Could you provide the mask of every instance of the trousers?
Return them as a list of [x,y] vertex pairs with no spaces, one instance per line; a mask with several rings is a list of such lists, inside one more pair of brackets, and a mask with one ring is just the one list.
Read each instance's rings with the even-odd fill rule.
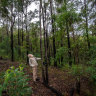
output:
[[36,81],[37,77],[37,66],[35,66],[31,69],[33,69],[33,81]]

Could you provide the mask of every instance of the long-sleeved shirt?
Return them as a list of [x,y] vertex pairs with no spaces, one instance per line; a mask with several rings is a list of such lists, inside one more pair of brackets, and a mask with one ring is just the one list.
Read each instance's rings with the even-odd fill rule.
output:
[[38,66],[38,64],[36,60],[40,60],[42,58],[38,58],[34,57],[33,58],[29,58],[29,64],[31,67]]

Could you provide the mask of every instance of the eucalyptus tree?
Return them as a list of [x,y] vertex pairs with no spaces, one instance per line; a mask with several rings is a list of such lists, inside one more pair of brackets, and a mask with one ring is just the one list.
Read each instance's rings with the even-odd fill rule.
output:
[[[15,6],[16,3],[15,3],[15,1],[12,0],[7,0],[7,1],[6,0],[1,0],[2,10],[6,10],[6,12],[5,11],[4,12],[2,12],[3,15],[5,15],[5,19],[6,17],[9,19],[11,26],[10,28],[10,32],[11,32],[11,60],[14,61],[14,46],[13,46],[14,41],[13,41],[13,28],[14,28],[15,18],[16,18],[16,7]],[[7,13],[6,12],[7,12]]]
[[[57,8],[57,13],[58,13],[56,17],[56,22],[57,26],[58,30],[57,28],[58,31],[56,32],[60,32],[57,34],[61,34],[61,38],[65,38],[65,39],[61,39],[61,47],[64,46],[65,47],[66,46],[64,42],[66,42],[66,39],[67,39],[68,54],[68,59],[70,67],[72,64],[72,56],[73,58],[72,53],[72,49],[71,44],[72,46],[71,42],[72,43],[70,39],[72,36],[72,32],[73,34],[74,43],[75,43],[75,39],[74,34],[75,36],[74,30],[75,32],[74,28],[74,24],[80,20],[79,16],[76,12],[76,9],[74,5],[74,2],[70,1],[71,0],[68,1],[64,0],[61,5],[62,6]],[[74,56],[77,58],[75,55]]]
[[[7,14],[8,14],[8,11],[5,6],[7,6],[7,2],[4,0],[5,1],[1,0],[0,1],[0,22],[2,26],[5,26],[5,22],[6,24],[6,32],[8,37],[8,32],[9,34],[8,29],[8,24],[9,18]],[[4,37],[3,35],[2,39]]]
[[88,46],[89,50],[90,48],[90,43],[89,38],[88,25],[88,8],[86,0],[84,0],[85,12],[86,25],[86,34]]
[[[20,49],[21,43],[21,37],[20,36],[21,32],[20,28],[21,30],[20,26],[21,27],[20,25],[21,21],[21,14],[23,13],[23,9],[22,5],[23,7],[23,2],[25,1],[22,0],[17,0],[16,3],[17,14],[17,18],[19,18],[15,21],[17,21],[18,31],[18,53],[20,57],[21,55],[21,47]],[[22,18],[23,18],[23,17],[22,16]],[[22,33],[23,33],[23,32],[22,31]]]
[[[21,22],[24,23],[25,23],[25,27],[26,35],[26,53],[27,59],[27,63],[28,65],[28,60],[29,46],[29,37],[28,24],[28,6],[31,4],[32,0],[23,0],[22,3],[22,11],[23,13],[21,14],[24,14],[24,20],[26,22]],[[23,23],[22,25],[22,36],[25,36],[23,34]],[[22,43],[23,41],[23,37],[22,38]],[[21,17],[23,18],[23,16]],[[23,19],[22,19],[22,20],[23,20]]]
[[52,28],[53,38],[53,50],[54,62],[54,66],[57,67],[57,64],[55,59],[56,55],[56,51],[55,38],[55,32],[54,21],[53,14],[54,16],[53,9],[53,0],[50,0],[50,7],[51,19]]
[[47,46],[48,43],[47,42],[48,38],[47,33],[48,35],[47,31],[48,33],[47,29],[48,31],[47,26],[47,19],[46,15],[47,11],[47,7],[48,3],[44,1],[42,1],[42,5],[43,4],[41,8],[42,8],[42,17],[43,23],[44,37],[44,51],[45,49],[44,54],[44,65],[45,63],[44,67],[45,65],[44,71],[45,69],[44,75],[45,73],[45,79],[44,83],[47,84],[48,84],[49,80],[48,79],[48,52],[47,48],[48,44]]
[[42,77],[44,84],[46,80],[45,79],[45,71],[43,61],[44,60],[43,57],[43,48],[42,35],[42,0],[40,0],[39,11],[39,15],[40,27],[40,49],[41,57],[42,69]]
[[61,15],[59,17],[60,20],[61,18],[60,22],[63,21],[62,23],[66,26],[67,37],[68,47],[68,51],[69,63],[70,67],[72,65],[72,61],[71,48],[70,40],[69,29],[69,19],[68,14],[69,16],[70,12],[68,12],[67,6],[68,2],[65,0],[64,0],[64,4],[62,8],[60,9],[61,13],[60,11]]
[[83,22],[81,22],[85,25],[84,27],[86,34],[85,32],[86,36],[88,49],[90,49],[90,45],[89,32],[89,14],[88,1],[87,0],[83,0],[82,3],[81,12],[82,16],[81,14],[83,20],[85,21]]
[[[19,24],[21,20],[20,16],[22,12],[23,15],[24,14],[22,17],[22,22],[24,19],[24,15],[25,17],[25,19],[26,23],[25,21],[26,29],[26,34],[27,32],[26,39],[26,43],[27,41],[26,45],[27,47],[26,47],[28,51],[28,47],[27,45],[29,45],[28,42],[28,35],[29,37],[27,30],[27,13],[28,15],[27,10],[28,6],[31,2],[33,0],[26,0],[28,1],[24,0],[6,0],[8,1],[4,0],[1,0],[0,2],[1,6],[0,4],[2,10],[2,12],[1,10],[2,16],[3,18],[7,18],[9,20],[10,24],[9,29],[10,27],[11,37],[11,60],[14,61],[14,48],[13,44],[14,46],[13,42],[14,44],[13,33],[14,26],[16,22],[16,18],[18,17],[18,40],[19,50],[20,48],[21,43],[20,40],[21,42],[20,35],[20,24]],[[23,38],[23,32],[22,33],[22,43],[23,41],[24,36]],[[23,29],[22,27],[22,32],[23,30]],[[28,55],[28,52],[27,53]]]

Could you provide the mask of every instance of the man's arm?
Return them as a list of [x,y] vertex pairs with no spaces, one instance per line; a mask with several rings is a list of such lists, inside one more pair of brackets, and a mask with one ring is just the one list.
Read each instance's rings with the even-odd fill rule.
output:
[[34,57],[37,59],[35,60],[41,60],[41,58]]

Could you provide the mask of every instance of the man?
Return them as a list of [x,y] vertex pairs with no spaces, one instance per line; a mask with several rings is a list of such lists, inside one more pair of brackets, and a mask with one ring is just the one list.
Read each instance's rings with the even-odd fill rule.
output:
[[29,60],[29,65],[32,67],[33,71],[33,81],[36,82],[37,78],[37,68],[38,64],[36,60],[40,60],[42,58],[37,58],[32,55],[33,54],[28,54]]

